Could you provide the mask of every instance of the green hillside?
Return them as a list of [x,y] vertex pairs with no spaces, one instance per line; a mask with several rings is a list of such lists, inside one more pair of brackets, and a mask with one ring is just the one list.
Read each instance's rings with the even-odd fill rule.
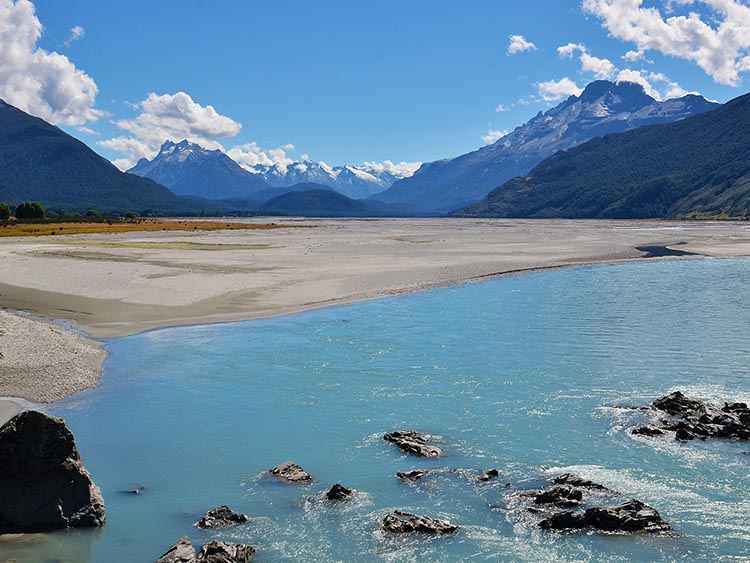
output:
[[673,123],[651,126],[598,138],[571,149],[557,153],[534,168],[527,176],[514,179],[497,188],[482,200],[451,214],[458,216],[602,218],[658,218],[695,216],[708,217],[747,217],[750,206],[750,94],[729,102],[718,109]]

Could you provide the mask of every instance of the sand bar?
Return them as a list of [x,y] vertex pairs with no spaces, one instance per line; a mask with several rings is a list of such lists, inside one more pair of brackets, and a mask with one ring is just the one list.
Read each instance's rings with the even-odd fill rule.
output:
[[[4,238],[0,244],[0,307],[24,310],[54,318],[72,320],[76,328],[96,338],[116,337],[158,327],[260,318],[331,305],[480,280],[530,270],[585,264],[639,260],[646,254],[635,247],[665,246],[710,257],[750,256],[750,223],[738,222],[599,221],[466,219],[313,220],[272,218],[281,228],[270,229],[63,235],[28,238]],[[63,364],[34,359],[25,368],[18,362],[11,377],[8,366],[20,338],[6,329],[0,340],[0,350],[11,355],[0,363],[0,396],[21,396],[34,400],[51,400],[96,383],[103,353],[97,344],[76,335],[65,343],[73,352],[61,354],[63,328],[39,320],[40,324],[21,339],[42,348],[52,346],[43,336],[57,338]],[[7,383],[25,373],[24,382]]]

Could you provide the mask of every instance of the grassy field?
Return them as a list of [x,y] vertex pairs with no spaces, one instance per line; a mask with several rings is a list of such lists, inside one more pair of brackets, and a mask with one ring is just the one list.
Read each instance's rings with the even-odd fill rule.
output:
[[256,224],[216,220],[186,220],[160,219],[151,219],[126,220],[109,222],[105,221],[69,221],[23,222],[0,225],[0,237],[39,236],[51,236],[58,235],[135,232],[162,231],[204,231],[227,230],[251,230],[285,228],[290,226],[271,223]]

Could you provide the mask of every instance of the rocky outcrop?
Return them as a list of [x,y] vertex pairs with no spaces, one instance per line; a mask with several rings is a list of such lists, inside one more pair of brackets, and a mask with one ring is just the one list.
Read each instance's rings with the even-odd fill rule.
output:
[[190,540],[187,536],[181,536],[155,563],[195,563],[196,559],[196,552]]
[[553,483],[560,485],[568,485],[572,487],[586,488],[598,490],[603,490],[607,488],[602,485],[583,478],[575,473],[565,473],[553,478]]
[[384,440],[394,443],[403,451],[407,453],[423,457],[437,457],[444,453],[442,449],[436,446],[428,444],[430,438],[428,435],[422,434],[414,430],[398,430],[384,435]]
[[396,475],[398,478],[404,481],[414,481],[419,480],[433,472],[429,470],[412,470],[407,472],[397,472]]
[[530,493],[524,493],[525,496],[531,496],[535,504],[542,505],[550,504],[555,506],[568,508],[581,506],[583,495],[580,490],[566,485],[561,485],[547,489]]
[[288,482],[307,482],[313,480],[310,474],[297,464],[287,461],[271,469],[270,474],[282,480]]
[[393,511],[385,517],[382,526],[384,530],[393,533],[413,533],[415,532],[440,535],[452,533],[458,530],[458,526],[451,524],[450,522],[407,513],[399,511]]
[[255,548],[245,544],[235,544],[214,540],[203,546],[197,556],[197,563],[247,563],[252,559],[256,552]]
[[722,405],[711,403],[707,403],[687,397],[678,390],[654,401],[652,407],[675,418],[662,419],[658,426],[647,425],[634,428],[631,433],[636,435],[651,436],[658,436],[663,434],[667,431],[674,432],[674,436],[677,441],[689,441],[695,439],[725,438],[745,440],[750,439],[750,409],[746,403],[738,402],[727,402]]
[[195,549],[187,536],[181,536],[155,563],[247,563],[252,559],[256,552],[255,548],[245,544],[235,544],[214,540],[205,544],[197,555]]
[[26,411],[15,416],[0,428],[0,534],[41,532],[76,527],[95,527],[105,525],[104,501],[100,491],[83,465],[75,444],[73,435],[63,420],[34,411]]
[[331,501],[340,501],[347,500],[351,498],[355,495],[355,491],[342,485],[337,483],[332,486],[330,490],[326,494],[326,498]]
[[477,477],[477,481],[485,482],[489,481],[499,476],[499,469],[491,469],[483,471],[481,475]]
[[568,530],[590,528],[607,532],[656,532],[669,530],[670,526],[663,520],[655,509],[635,499],[631,499],[619,505],[608,507],[592,507],[581,513],[566,511],[555,514],[540,522],[539,526],[545,529]]
[[228,506],[222,505],[206,513],[199,521],[194,524],[197,528],[204,529],[225,527],[247,522],[250,518],[246,515],[233,512]]

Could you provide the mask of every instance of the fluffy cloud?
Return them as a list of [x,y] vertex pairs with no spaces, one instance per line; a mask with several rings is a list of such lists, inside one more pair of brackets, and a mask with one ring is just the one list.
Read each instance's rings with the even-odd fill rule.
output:
[[[287,144],[275,149],[262,149],[257,142],[251,142],[236,146],[226,152],[227,154],[244,168],[251,171],[255,171],[255,167],[260,166],[269,166],[277,165],[281,171],[285,171],[288,166],[294,162],[293,158],[286,153],[295,150],[294,144]],[[302,155],[304,160],[307,155]]]
[[210,149],[224,149],[217,140],[237,135],[241,129],[241,125],[230,118],[219,114],[212,105],[203,106],[195,101],[184,91],[174,94],[149,94],[147,98],[135,105],[141,112],[133,119],[122,119],[114,122],[117,127],[129,134],[102,141],[99,145],[125,154],[127,158],[118,160],[117,164],[122,168],[131,166],[141,158],[151,158],[156,155],[162,143],[166,140],[178,141],[186,139]]
[[496,107],[495,111],[499,113],[508,111],[511,109],[507,106],[502,104],[500,104]]
[[571,58],[578,52],[582,71],[593,73],[597,79],[603,80],[612,78],[616,71],[615,65],[609,59],[599,58],[591,55],[583,44],[578,44],[570,43],[566,45],[559,47],[557,51],[559,56],[565,58]]
[[378,173],[388,173],[399,178],[411,177],[422,164],[422,162],[401,162],[395,163],[390,160],[386,160],[382,162],[365,162],[361,168]]
[[685,90],[677,83],[671,80],[662,73],[657,73],[640,70],[624,69],[619,72],[617,76],[617,81],[633,82],[641,85],[647,94],[658,100],[662,100],[681,97],[690,94],[699,94],[696,92],[689,92]]
[[508,56],[510,56],[527,51],[534,51],[538,49],[533,42],[529,41],[522,35],[509,35],[509,44],[506,52]]
[[28,0],[0,0],[0,98],[29,113],[56,124],[79,126],[97,119],[104,114],[93,107],[98,90],[94,80],[76,66],[65,56],[39,48],[37,44],[42,34],[42,24],[36,16],[33,3]]
[[80,26],[75,26],[70,30],[70,34],[68,38],[64,43],[66,47],[70,46],[74,42],[83,37],[85,33],[85,29]]
[[557,80],[553,80],[537,83],[537,89],[539,94],[544,101],[556,101],[572,95],[580,95],[582,89],[574,81],[567,77]]
[[487,134],[481,137],[482,141],[486,144],[491,144],[504,137],[509,134],[509,130],[497,130],[490,128]]
[[696,4],[707,6],[714,14],[705,20],[697,11],[690,11],[685,15],[672,15],[665,18],[657,8],[643,6],[643,0],[582,0],[583,10],[599,18],[611,36],[635,44],[637,50],[632,53],[643,53],[650,50],[694,62],[718,83],[736,86],[740,83],[740,73],[750,70],[750,7],[742,0],[670,0],[665,5],[666,11],[670,13],[677,9]]

